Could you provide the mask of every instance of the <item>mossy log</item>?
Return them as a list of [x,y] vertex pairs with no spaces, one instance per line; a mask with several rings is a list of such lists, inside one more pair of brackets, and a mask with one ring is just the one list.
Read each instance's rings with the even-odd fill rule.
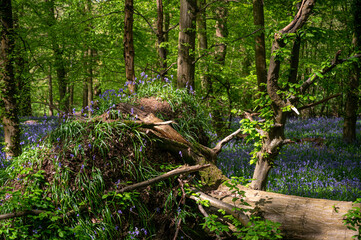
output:
[[[352,202],[336,201],[321,199],[308,198],[249,189],[249,188],[239,185],[238,187],[246,193],[245,201],[249,203],[254,208],[266,219],[281,223],[281,228],[286,239],[333,239],[337,240],[348,239],[352,239],[352,236],[357,234],[356,232],[348,229],[343,223],[343,217],[352,207]],[[217,155],[221,150],[223,145],[229,141],[239,133],[239,131],[235,132],[218,143],[215,148],[209,148],[200,144],[193,144],[189,142],[168,124],[158,124],[165,122],[158,118],[153,113],[148,113],[134,106],[125,103],[121,103],[116,106],[115,110],[119,110],[124,113],[133,115],[138,124],[143,124],[145,131],[158,137],[161,141],[162,147],[175,154],[182,154],[182,157],[191,164],[211,164],[211,166],[201,172],[202,177],[207,186],[206,194],[223,202],[229,205],[235,204],[231,201],[234,196],[223,183],[229,180],[216,165]],[[105,113],[97,120],[110,120],[109,113]]]

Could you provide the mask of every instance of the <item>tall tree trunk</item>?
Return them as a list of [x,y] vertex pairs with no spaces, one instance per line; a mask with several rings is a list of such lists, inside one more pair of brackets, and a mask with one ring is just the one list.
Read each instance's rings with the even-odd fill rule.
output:
[[[23,116],[31,116],[32,114],[31,97],[30,93],[31,89],[31,86],[29,70],[26,51],[24,47],[22,47],[22,43],[18,36],[15,40],[15,58],[14,75],[17,87],[17,96],[21,96],[17,98],[18,115]],[[13,16],[14,30],[18,33],[20,29],[19,22],[19,15],[23,12],[21,8],[14,10]]]
[[53,116],[54,115],[53,108],[53,89],[52,72],[51,65],[49,65],[48,82],[48,90],[49,106],[49,116]]
[[[63,55],[63,50],[59,44],[57,40],[57,37],[53,34],[55,33],[50,33],[50,36],[52,44],[52,48],[54,53],[55,61],[55,68],[57,76],[58,83],[59,99],[59,107],[62,111],[67,112],[69,111],[69,96],[67,96],[67,85],[66,72],[64,60]],[[48,25],[50,27],[52,27],[56,25],[56,20],[55,11],[54,0],[45,0],[45,1],[48,5],[48,14],[49,18]]]
[[[356,130],[357,114],[359,98],[359,87],[361,74],[360,71],[360,61],[353,64],[353,73],[350,79],[346,97],[345,112],[343,131],[343,137],[344,141],[349,142],[354,142],[356,139]],[[353,0],[352,7],[353,26],[354,34],[353,44],[357,52],[361,52],[361,10],[360,8],[361,4],[361,0]]]
[[88,66],[87,87],[87,100],[88,112],[89,118],[92,114],[91,108],[93,101],[93,55],[94,57],[93,51],[92,49],[88,49],[88,51],[89,59],[87,68]]
[[195,29],[196,21],[196,13],[197,5],[196,0],[180,0],[180,18],[179,25],[180,29],[178,43],[178,58],[177,62],[178,66],[177,71],[177,87],[182,88],[186,87],[195,89],[194,82],[195,66],[194,62],[195,58],[194,54],[195,48],[195,39],[196,33]]
[[[198,12],[196,26],[197,24],[197,33],[198,41],[199,55],[200,59],[203,55],[203,54],[207,54],[208,48],[207,27],[206,17],[206,13],[205,10],[201,12]],[[209,74],[209,69],[206,60],[202,59],[199,61],[199,65],[201,70],[201,76],[200,76],[202,91],[208,94],[212,92],[212,83]],[[198,9],[202,9],[206,4],[207,0],[198,0],[197,3]]]
[[0,73],[1,89],[0,87],[1,95],[1,117],[4,130],[4,136],[6,155],[9,156],[17,156],[21,154],[20,139],[20,131],[18,115],[18,110],[15,96],[16,94],[16,85],[14,77],[14,71],[13,67],[14,59],[14,35],[11,0],[4,0],[0,2],[0,18],[1,26],[0,63],[1,69]]
[[124,51],[125,67],[126,79],[128,84],[128,88],[131,93],[135,92],[135,82],[134,61],[134,53],[133,32],[133,24],[134,20],[133,16],[134,12],[133,0],[125,0],[125,8],[124,13],[125,11],[124,28]]
[[[228,16],[228,9],[224,6],[220,6],[216,8],[216,26],[215,24],[216,32],[216,36],[217,42],[215,50],[215,61],[217,65],[215,67],[215,74],[212,75],[213,79],[212,78],[213,83],[217,78],[216,73],[220,73],[225,65],[226,56],[227,50],[227,46],[225,43],[225,39],[228,35],[227,20]],[[220,99],[216,98],[216,102],[212,109],[213,121],[218,137],[222,137],[225,133],[226,127],[226,114],[229,114],[225,110],[224,104]],[[224,78],[225,82],[222,83],[222,87],[226,88],[226,90],[228,97],[229,105],[231,105],[231,100],[229,92],[230,90],[230,83],[228,78]],[[221,78],[218,78],[218,81],[221,81]]]
[[167,54],[166,50],[167,49],[162,46],[161,46],[164,41],[165,43],[165,36],[163,20],[164,21],[163,0],[157,0],[157,14],[158,12],[157,19],[157,48],[159,56],[160,66],[160,75],[163,82],[164,79],[165,71],[167,67],[167,61],[166,63],[167,58]]
[[256,28],[260,28],[262,29],[260,33],[255,38],[255,53],[256,67],[256,71],[258,87],[259,91],[264,92],[266,91],[267,76],[266,63],[266,53],[265,44],[264,23],[264,19],[263,0],[253,0],[253,8],[254,24]]

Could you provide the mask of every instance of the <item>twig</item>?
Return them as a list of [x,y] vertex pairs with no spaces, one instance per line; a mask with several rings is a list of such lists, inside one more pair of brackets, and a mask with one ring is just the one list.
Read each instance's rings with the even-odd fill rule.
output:
[[0,215],[0,220],[2,220],[18,217],[29,215],[38,215],[44,212],[47,212],[44,210],[27,210],[23,211],[11,213]]

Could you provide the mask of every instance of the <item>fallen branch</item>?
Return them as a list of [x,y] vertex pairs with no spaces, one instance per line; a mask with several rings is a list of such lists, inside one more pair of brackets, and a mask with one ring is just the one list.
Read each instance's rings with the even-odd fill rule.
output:
[[206,165],[185,166],[183,166],[168,172],[164,174],[148,180],[138,183],[125,187],[115,192],[120,193],[121,193],[134,190],[135,189],[142,188],[155,183],[171,177],[185,173],[190,173],[202,170],[203,169],[207,168],[211,165],[209,164],[204,164]]
[[219,142],[217,144],[213,149],[213,152],[214,150],[215,154],[217,154],[221,152],[223,146],[230,141],[240,133],[243,130],[239,129],[238,130],[229,135]]
[[0,220],[2,220],[18,217],[29,215],[38,215],[44,212],[47,212],[44,210],[27,210],[23,211],[11,213],[0,215]]

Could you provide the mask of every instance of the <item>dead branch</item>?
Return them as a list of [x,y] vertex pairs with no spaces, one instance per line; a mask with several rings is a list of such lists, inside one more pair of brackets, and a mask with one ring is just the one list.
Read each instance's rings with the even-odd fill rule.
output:
[[148,186],[168,178],[185,173],[190,173],[202,170],[203,169],[207,168],[211,165],[209,164],[204,164],[206,165],[185,166],[183,166],[168,172],[164,174],[148,180],[138,183],[125,187],[115,192],[120,193],[121,193],[130,191]]
[[213,151],[216,153],[214,154],[219,154],[221,151],[223,146],[230,141],[240,133],[243,130],[239,129],[238,130],[229,135],[219,142],[217,144],[213,149]]
[[11,213],[0,215],[0,220],[2,220],[18,217],[29,215],[38,215],[44,212],[47,212],[44,210],[27,210],[23,211]]

